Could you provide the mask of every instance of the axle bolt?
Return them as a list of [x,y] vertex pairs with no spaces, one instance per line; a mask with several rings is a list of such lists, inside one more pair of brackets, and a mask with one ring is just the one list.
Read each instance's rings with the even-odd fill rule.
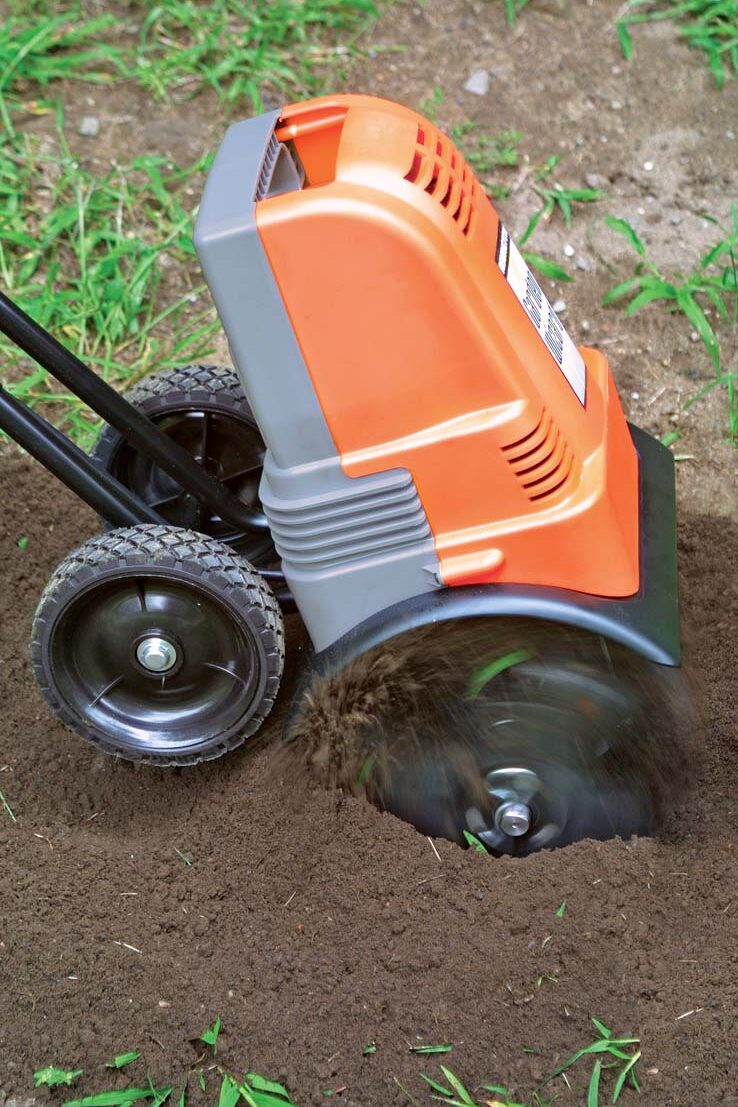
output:
[[495,821],[497,828],[505,834],[512,837],[518,837],[527,833],[530,827],[532,818],[530,808],[524,803],[512,801],[501,803],[495,814]]
[[174,645],[164,638],[157,636],[151,636],[142,640],[137,647],[136,656],[139,663],[148,671],[156,673],[163,673],[169,671],[176,663],[178,659],[177,651]]

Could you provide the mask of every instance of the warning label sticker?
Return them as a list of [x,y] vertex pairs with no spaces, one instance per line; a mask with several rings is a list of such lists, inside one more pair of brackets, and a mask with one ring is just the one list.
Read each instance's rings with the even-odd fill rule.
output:
[[534,325],[554,360],[583,406],[586,396],[586,370],[585,363],[506,229],[500,224],[497,246],[496,262],[531,321]]

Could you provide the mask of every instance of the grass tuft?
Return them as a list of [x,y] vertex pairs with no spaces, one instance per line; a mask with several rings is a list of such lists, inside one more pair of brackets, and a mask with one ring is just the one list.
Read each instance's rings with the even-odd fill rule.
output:
[[463,152],[467,161],[476,173],[485,189],[493,199],[503,199],[510,195],[510,185],[500,178],[498,171],[516,167],[519,160],[518,147],[523,137],[521,131],[507,130],[491,135],[484,132],[478,122],[466,121],[451,128],[450,135],[452,140]]
[[149,94],[162,99],[186,99],[210,87],[225,104],[245,99],[255,111],[262,110],[265,93],[292,98],[313,96],[338,77],[348,58],[357,53],[356,40],[380,12],[376,0],[168,0],[158,3],[133,0],[128,9],[131,18],[123,22],[111,13],[85,19],[77,3],[60,12],[48,3],[21,4],[15,1],[13,17],[0,28],[0,110],[7,124],[8,109],[2,97],[22,95],[31,82],[44,86],[57,79],[102,83],[124,80],[134,81]]
[[677,24],[680,35],[685,38],[689,46],[703,51],[718,88],[724,87],[726,75],[738,74],[738,0],[638,0],[630,0],[616,25],[617,32],[623,54],[627,61],[633,56],[633,45],[630,28],[635,25],[647,22],[672,21]]
[[210,86],[226,104],[246,98],[256,111],[263,109],[263,91],[307,97],[321,90],[327,75],[352,53],[355,38],[379,12],[373,0],[209,0],[169,0],[151,6],[142,24],[136,54],[135,76],[143,88],[161,98],[188,96]]
[[504,4],[506,20],[509,26],[513,26],[516,20],[518,15],[529,2],[529,0],[503,0]]
[[[52,141],[14,131],[0,149],[0,280],[12,299],[112,383],[126,381],[152,370],[198,360],[212,353],[217,324],[195,258],[191,237],[192,214],[207,160],[185,168],[174,166],[163,157],[147,155],[97,172],[76,160],[67,144],[62,113],[57,109]],[[97,424],[81,402],[54,384],[43,369],[36,367],[19,381],[16,367],[24,359],[20,351],[3,338],[0,349],[11,369],[8,391],[28,404],[51,404],[58,421],[77,443],[87,447],[95,437]]]
[[693,398],[689,406],[715,387],[725,387],[728,403],[729,436],[733,442],[738,442],[738,372],[724,370],[719,340],[708,312],[731,331],[737,367],[738,311],[738,214],[734,203],[731,208],[731,222],[728,228],[721,227],[721,237],[702,257],[692,272],[663,274],[648,254],[647,248],[631,224],[622,218],[606,217],[605,221],[610,228],[625,239],[637,256],[633,275],[610,290],[602,300],[605,305],[627,300],[626,315],[630,316],[652,303],[663,302],[686,319],[700,338],[711,360],[715,375],[714,379]]
[[600,189],[592,188],[566,188],[556,181],[548,185],[543,183],[551,174],[560,160],[559,156],[553,154],[535,176],[537,182],[533,186],[533,190],[542,203],[539,210],[534,213],[518,242],[519,247],[524,245],[531,236],[540,222],[548,222],[556,212],[560,213],[567,227],[571,226],[574,206],[599,201],[604,195]]

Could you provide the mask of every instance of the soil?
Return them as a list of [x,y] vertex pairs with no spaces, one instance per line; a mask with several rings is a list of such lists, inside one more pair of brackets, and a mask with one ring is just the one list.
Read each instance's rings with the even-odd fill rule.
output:
[[[556,218],[537,231],[532,246],[565,264],[565,242],[592,266],[570,286],[547,290],[566,299],[565,319],[576,340],[600,341],[609,355],[630,418],[658,434],[680,425],[678,484],[683,616],[688,664],[699,680],[705,725],[692,796],[672,813],[660,838],[580,844],[521,860],[495,860],[422,835],[362,802],[279,776],[279,735],[294,673],[260,747],[196,769],[159,771],[118,763],[84,745],[55,721],[34,686],[26,650],[33,610],[54,565],[97,525],[92,514],[30,461],[9,449],[2,455],[2,562],[0,786],[18,821],[0,811],[3,865],[0,904],[0,1097],[45,1102],[49,1093],[32,1089],[32,1070],[52,1062],[85,1069],[81,1092],[93,1092],[118,1080],[101,1066],[116,1052],[136,1047],[156,1080],[182,1080],[200,1054],[189,1038],[222,1017],[217,1062],[285,1079],[301,1106],[334,1100],[357,1107],[400,1107],[429,1101],[418,1072],[437,1074],[437,1059],[409,1052],[416,1042],[454,1043],[444,1061],[470,1084],[502,1081],[524,1097],[553,1066],[591,1039],[590,1016],[642,1039],[642,1102],[650,1107],[685,1107],[696,1102],[738,1104],[735,1027],[738,996],[738,740],[735,709],[738,616],[738,452],[726,442],[725,398],[716,390],[684,415],[681,405],[711,376],[707,358],[685,322],[655,307],[631,318],[599,306],[603,292],[632,271],[625,245],[601,226],[604,212],[630,217],[660,262],[689,266],[716,236],[704,212],[725,219],[736,188],[737,81],[719,93],[702,61],[663,24],[638,30],[634,62],[622,62],[612,24],[618,4],[532,0],[512,31],[505,28],[501,4],[430,0],[394,6],[368,37],[377,55],[355,72],[352,85],[417,105],[441,87],[440,124],[474,118],[489,132],[518,128],[531,166],[563,152],[558,178],[572,187],[594,172],[604,178],[608,199],[577,217],[569,230]],[[69,87],[64,91],[70,121],[92,107],[101,115],[100,139],[76,141],[83,155],[104,160],[115,149],[166,150],[186,161],[213,144],[224,120],[207,96],[186,107],[151,104],[127,90],[126,123],[120,123],[122,93]],[[525,162],[512,195],[499,205],[512,232],[520,233],[534,206]],[[585,1075],[572,1070],[570,1087],[556,1079],[557,1104],[584,1104]],[[469,73],[480,67],[493,73],[484,98],[461,91]],[[294,626],[292,659],[299,662],[300,628]],[[215,1098],[215,1074],[208,1075],[208,1102]]]

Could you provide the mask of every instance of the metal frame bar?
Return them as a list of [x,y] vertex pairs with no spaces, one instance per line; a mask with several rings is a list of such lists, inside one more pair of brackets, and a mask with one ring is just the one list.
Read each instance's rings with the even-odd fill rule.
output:
[[[213,477],[180,446],[174,442],[72,353],[0,291],[0,330],[39,364],[121,433],[131,445],[157,464],[184,489],[215,513],[241,531],[263,531],[268,529],[268,523],[264,515],[251,509],[241,501],[223,484]],[[55,438],[57,460],[63,449]]]
[[144,523],[165,523],[164,519],[153,509],[94,461],[55,427],[21,403],[0,386],[0,429],[6,433],[57,477],[99,514],[114,526],[126,526]]

